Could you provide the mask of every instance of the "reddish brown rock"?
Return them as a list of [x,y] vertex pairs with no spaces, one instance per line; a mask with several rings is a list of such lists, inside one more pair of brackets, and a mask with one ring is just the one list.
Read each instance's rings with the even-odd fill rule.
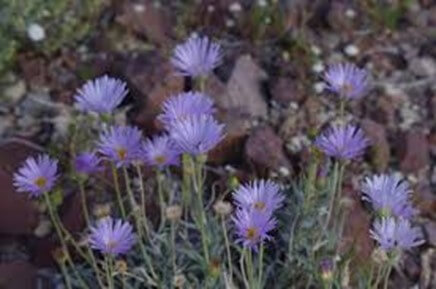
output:
[[405,145],[402,156],[400,158],[400,167],[403,172],[408,173],[416,172],[421,169],[428,167],[430,162],[429,149],[428,141],[426,135],[420,132],[414,130],[406,133],[405,140]]
[[371,156],[372,162],[378,172],[382,172],[385,171],[389,164],[390,158],[390,149],[389,144],[387,140],[386,133],[384,126],[380,124],[369,119],[364,119],[361,123],[362,128],[371,142],[371,149],[372,153]]
[[0,204],[0,233],[7,234],[33,234],[34,229],[38,223],[38,212],[26,194],[16,192],[13,186],[13,174],[15,171],[29,155],[34,155],[38,152],[32,147],[21,143],[11,142],[4,145],[0,146],[0,190],[2,198]]
[[[149,132],[153,132],[161,127],[155,118],[161,111],[161,104],[170,96],[182,92],[184,85],[184,78],[174,75],[174,73],[168,65],[161,65],[161,69],[149,70],[142,70],[138,67],[138,74],[135,73],[136,69],[132,67],[129,71],[130,78],[134,85],[138,87],[144,96],[144,99],[139,101],[140,108],[135,112],[134,123],[143,128]],[[138,64],[134,64],[135,68]]]
[[37,277],[37,273],[36,268],[32,265],[26,262],[22,261],[16,261],[8,263],[0,263],[0,288],[11,289],[36,289],[37,283],[36,281]]
[[130,30],[138,34],[147,37],[152,42],[161,45],[168,45],[171,39],[172,24],[173,20],[170,16],[165,5],[157,6],[150,0],[142,0],[140,1],[125,1],[122,7],[120,14],[116,16],[116,21]]
[[344,229],[340,246],[340,251],[345,253],[353,250],[353,255],[352,262],[355,264],[366,264],[370,258],[374,247],[374,243],[369,234],[371,223],[370,217],[363,207],[359,196],[360,195],[348,187],[344,187],[343,194],[342,203],[345,210],[345,219]]
[[217,106],[225,111],[237,111],[242,115],[255,118],[260,117],[267,117],[268,109],[267,104],[261,92],[261,81],[266,80],[267,76],[265,71],[260,68],[249,55],[242,55],[236,62],[235,67],[227,84],[225,92],[220,96],[215,97],[215,99]]
[[430,185],[421,185],[414,190],[414,203],[420,214],[422,216],[436,220],[436,194],[433,193],[431,188]]
[[300,103],[305,99],[304,88],[301,83],[285,77],[280,77],[273,85],[271,91],[272,95],[272,99],[278,103],[283,105],[287,105],[291,102],[295,102]]
[[225,137],[218,145],[214,150],[209,153],[208,160],[215,164],[223,164],[240,159],[243,154],[243,146],[250,127],[250,122],[244,117],[235,113],[237,112],[228,111],[220,114],[219,117],[220,121],[225,124]]
[[272,128],[268,126],[264,126],[255,129],[249,137],[246,143],[245,148],[245,155],[248,161],[256,165],[261,169],[270,169],[277,170],[282,166],[290,169],[291,167],[290,163],[285,154],[283,148],[283,143],[282,139],[278,136],[276,134]]

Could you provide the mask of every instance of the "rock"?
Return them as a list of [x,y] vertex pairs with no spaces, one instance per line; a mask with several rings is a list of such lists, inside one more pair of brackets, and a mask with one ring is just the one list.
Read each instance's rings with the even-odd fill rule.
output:
[[405,140],[405,145],[404,152],[400,158],[400,167],[402,171],[406,173],[410,173],[415,172],[421,169],[428,167],[430,163],[429,147],[426,135],[421,132],[415,131],[410,131],[406,133]]
[[363,265],[368,263],[374,247],[374,243],[369,234],[369,231],[371,227],[371,219],[370,217],[363,207],[358,193],[354,191],[349,187],[344,187],[341,202],[345,209],[345,221],[342,239],[339,246],[340,253],[350,252],[350,249],[353,249],[352,264],[355,265]]
[[434,132],[432,132],[429,137],[429,143],[431,154],[434,156],[436,156],[436,131]]
[[384,126],[369,119],[364,119],[361,123],[361,127],[365,132],[367,136],[371,141],[372,145],[371,146],[372,153],[371,156],[372,162],[378,172],[380,173],[386,170],[389,164],[390,158],[390,149],[389,144],[387,140],[386,132]]
[[17,193],[13,186],[13,174],[25,159],[30,155],[34,155],[38,152],[33,148],[24,144],[15,142],[10,142],[0,146],[0,184],[2,200],[0,203],[0,233],[5,234],[24,234],[31,235],[38,223],[38,211],[25,193]]
[[237,60],[231,76],[227,84],[225,94],[215,98],[216,103],[219,108],[230,111],[237,111],[242,115],[255,118],[261,117],[265,118],[267,117],[268,109],[266,101],[265,101],[261,92],[260,82],[267,79],[267,74],[253,61],[252,57],[248,55],[243,55]]
[[287,167],[285,168],[291,169],[291,165],[286,156],[283,149],[283,143],[282,139],[278,136],[276,134],[271,127],[267,126],[263,126],[255,129],[249,137],[245,145],[245,155],[248,161],[256,165],[262,169],[267,169],[278,170],[282,167]]
[[140,35],[147,37],[153,43],[163,46],[167,46],[170,44],[172,27],[174,20],[169,14],[164,5],[157,6],[152,0],[142,0],[140,1],[125,1],[121,9],[120,14],[116,16],[116,21],[122,25]]
[[416,76],[423,77],[428,77],[436,75],[436,62],[433,58],[427,57],[423,57],[419,58],[415,58],[411,60],[410,65],[410,69]]
[[216,148],[209,153],[208,157],[208,161],[214,164],[223,164],[240,160],[243,155],[243,145],[248,134],[251,124],[249,120],[243,116],[239,115],[237,112],[227,111],[218,116],[220,121],[225,124],[225,131],[226,135],[224,139],[220,142]]
[[155,118],[161,111],[161,104],[170,96],[182,92],[184,87],[184,79],[174,74],[171,68],[160,55],[154,54],[146,55],[129,60],[130,63],[126,70],[126,75],[129,80],[135,87],[141,97],[137,102],[138,109],[134,113],[134,123],[149,132],[153,132],[160,127]]
[[282,105],[289,105],[290,102],[295,102],[300,103],[304,100],[306,96],[304,93],[304,87],[298,82],[292,79],[285,77],[280,77],[273,85],[271,91],[273,100]]
[[433,221],[428,221],[424,226],[425,236],[426,234],[427,238],[426,240],[428,245],[435,247],[436,247],[436,223]]
[[436,195],[433,191],[432,193],[431,185],[422,185],[415,189],[414,194],[414,203],[416,207],[419,211],[420,215],[432,219],[436,219]]
[[35,267],[29,263],[24,261],[16,261],[8,263],[0,263],[0,288],[15,289],[36,289],[37,283],[37,271]]
[[3,95],[9,103],[14,104],[18,103],[24,95],[26,92],[26,86],[24,80],[20,80],[5,88],[2,93]]

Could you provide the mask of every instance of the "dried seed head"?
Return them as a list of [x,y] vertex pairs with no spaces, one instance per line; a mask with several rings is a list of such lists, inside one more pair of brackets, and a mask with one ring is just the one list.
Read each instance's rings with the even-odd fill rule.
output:
[[380,248],[378,246],[372,253],[371,257],[375,263],[381,265],[381,264],[385,264],[389,259],[386,252]]
[[182,210],[181,206],[177,205],[173,205],[168,207],[167,207],[165,211],[166,213],[167,218],[171,221],[176,221],[180,220],[180,219],[182,215]]
[[117,262],[116,260],[115,267],[116,271],[122,274],[125,274],[127,272],[128,268],[128,267],[127,263],[123,260],[118,260]]
[[232,211],[232,207],[230,203],[226,201],[222,201],[220,200],[215,203],[213,207],[215,211],[218,215],[225,216],[229,215]]
[[66,262],[66,260],[67,256],[65,251],[60,247],[56,247],[52,252],[52,255],[55,260],[59,263],[61,264]]
[[182,274],[178,274],[174,276],[173,281],[173,285],[177,288],[183,288],[184,284],[186,283],[186,279],[184,275]]
[[93,212],[94,216],[98,219],[106,217],[110,215],[111,211],[111,207],[109,203],[105,203],[107,204],[96,204],[93,209]]
[[326,282],[330,282],[333,278],[334,268],[334,263],[332,259],[323,259],[320,263],[320,268],[322,280]]

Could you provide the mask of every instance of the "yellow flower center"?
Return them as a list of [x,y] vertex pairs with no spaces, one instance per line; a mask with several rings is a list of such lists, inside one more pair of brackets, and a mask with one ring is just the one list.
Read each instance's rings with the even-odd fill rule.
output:
[[107,248],[110,250],[115,249],[118,245],[118,243],[114,240],[109,240],[107,243]]
[[117,154],[120,160],[125,160],[125,159],[127,155],[127,150],[123,148],[119,148],[118,150],[117,148]]
[[345,95],[346,95],[352,92],[353,91],[353,87],[352,85],[348,83],[344,83],[342,86],[341,91],[342,89],[342,94]]
[[259,211],[263,211],[265,209],[266,205],[263,201],[257,201],[259,202],[255,202],[253,206],[254,206],[255,209]]
[[256,228],[252,227],[251,227],[247,229],[246,233],[246,237],[250,240],[254,241],[257,237],[258,233]]
[[47,183],[47,179],[44,177],[37,177],[39,178],[35,179],[34,184],[40,188],[41,188],[45,187]]
[[165,163],[166,161],[166,157],[162,155],[158,155],[160,156],[156,156],[155,159],[156,163],[161,165]]

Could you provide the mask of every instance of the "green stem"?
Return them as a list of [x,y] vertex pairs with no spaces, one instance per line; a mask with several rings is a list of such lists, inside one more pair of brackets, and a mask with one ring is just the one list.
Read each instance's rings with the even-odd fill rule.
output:
[[230,280],[234,279],[233,278],[233,273],[232,260],[230,246],[226,228],[224,216],[220,216],[221,220],[222,229],[224,237],[228,263]]
[[141,217],[137,208],[136,202],[130,185],[130,181],[126,167],[123,167],[123,174],[125,179],[126,187],[127,192],[130,200],[134,218],[136,224],[137,230],[139,237],[139,245],[144,259],[149,267],[150,271],[151,272],[153,277],[157,281],[158,281],[157,274],[156,274],[152,265],[151,259],[148,254],[143,243],[144,237],[143,227],[141,221]]
[[202,175],[203,169],[203,164],[197,157],[193,164],[194,169],[193,180],[194,185],[197,198],[197,216],[198,220],[199,228],[201,235],[202,242],[205,260],[209,266],[208,238],[208,235],[206,231],[207,225],[207,221],[203,201],[203,179]]
[[387,289],[388,289],[389,282],[389,278],[393,267],[391,264],[388,264],[388,267],[386,273],[385,272],[384,287],[382,288]]
[[64,263],[65,262],[59,262],[59,264],[63,277],[64,275],[65,282],[67,289],[72,289],[71,281],[67,271],[67,269]]
[[[190,187],[191,189],[191,180],[190,175],[192,174],[191,157],[187,154],[183,154],[182,158],[183,174],[182,192],[183,206],[183,210],[186,214],[191,210],[189,210],[191,202]],[[186,216],[185,215],[185,220],[187,220]]]
[[256,288],[260,289],[262,288],[262,284],[263,264],[264,246],[264,243],[262,242],[261,241],[260,248],[258,259],[258,287]]
[[112,258],[109,256],[105,256],[105,261],[106,273],[107,283],[108,289],[114,289],[114,285],[112,275]]
[[246,289],[251,289],[250,286],[247,276],[247,274],[245,268],[246,250],[248,250],[244,247],[241,254],[239,262],[240,264],[240,268],[244,284]]
[[252,251],[253,250],[249,249],[247,251],[246,265],[248,274],[248,279],[250,286],[249,288],[256,288],[254,279],[254,273],[253,262]]
[[87,204],[86,191],[85,193],[84,183],[81,179],[77,182],[79,183],[79,187],[81,199],[82,208],[84,215],[87,227],[88,229],[91,225],[91,223],[90,216]]
[[82,286],[84,288],[89,288],[80,276],[73,262],[70,254],[65,240],[63,236],[61,227],[54,209],[51,203],[50,197],[47,191],[43,194],[44,196],[45,202],[46,202],[50,217],[55,228],[55,230],[57,234],[61,244],[62,249],[66,257],[67,262],[69,263]]
[[175,222],[173,221],[171,221],[171,247],[172,257],[173,273],[175,277],[177,269],[176,259],[176,255],[175,238]]
[[330,199],[326,221],[324,227],[324,231],[326,231],[329,225],[333,212],[335,203],[335,199],[337,188],[339,169],[339,162],[335,161],[333,172],[333,178],[332,182],[330,195]]
[[163,189],[162,180],[164,177],[164,175],[160,172],[162,171],[157,170],[156,173],[157,181],[158,195],[160,207],[160,212],[161,222],[160,229],[162,229],[165,224],[165,212],[166,204]]
[[138,164],[135,165],[139,180],[139,184],[141,196],[141,212],[144,224],[145,232],[148,238],[149,230],[148,225],[148,221],[146,211],[145,192],[143,180],[143,177],[140,165]]
[[125,219],[126,219],[126,215],[125,210],[122,199],[121,194],[121,192],[119,182],[118,174],[116,166],[112,163],[112,172],[113,178],[116,194],[116,196],[121,214],[122,218]]

